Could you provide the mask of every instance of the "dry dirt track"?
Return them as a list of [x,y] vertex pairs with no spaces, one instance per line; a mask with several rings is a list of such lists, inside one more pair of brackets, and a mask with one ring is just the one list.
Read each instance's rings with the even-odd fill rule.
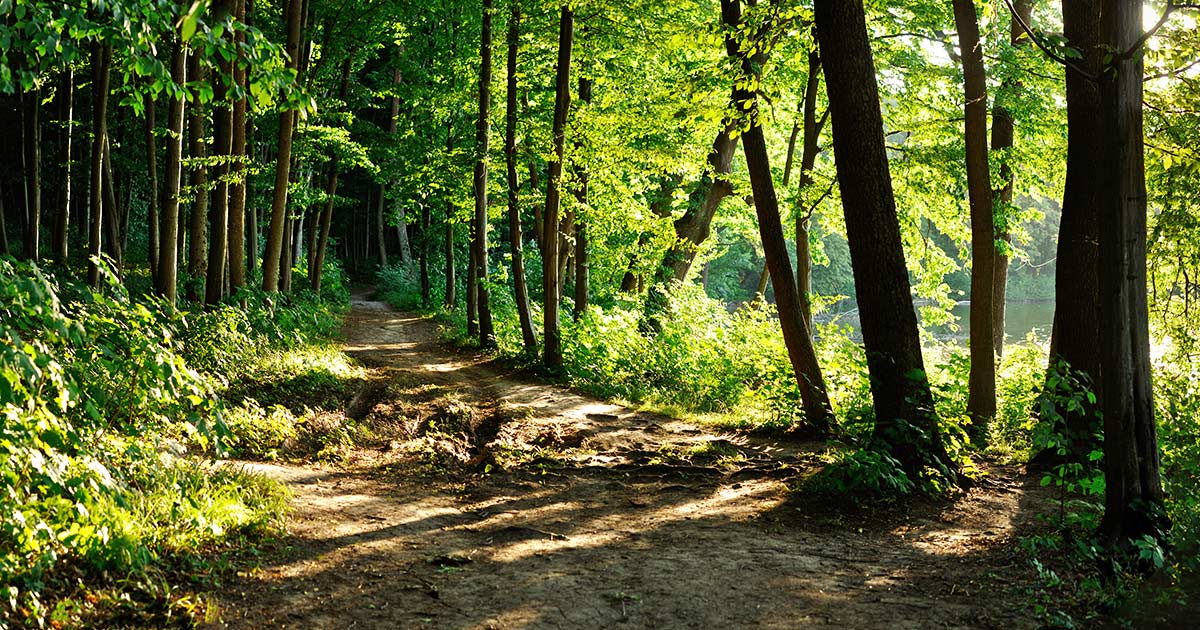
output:
[[[458,353],[439,346],[434,323],[358,298],[345,326],[347,352],[372,368],[393,394],[416,401],[405,413],[419,415],[431,405],[458,404],[505,418],[491,444],[519,453],[553,443],[564,455],[554,468],[528,464],[485,474],[465,471],[417,475],[406,469],[395,445],[356,458],[344,469],[257,464],[254,468],[287,482],[294,492],[289,549],[265,561],[262,570],[238,578],[218,596],[216,628],[799,628],[1036,628],[1015,584],[1027,574],[1012,548],[1014,532],[1030,520],[1026,483],[997,470],[992,481],[949,506],[915,508],[909,515],[836,523],[787,494],[787,479],[813,464],[805,449],[716,435],[686,423],[638,414],[489,366],[485,357]],[[663,464],[661,453],[714,440],[741,453],[740,462],[724,467]],[[385,403],[372,414],[400,413]]]

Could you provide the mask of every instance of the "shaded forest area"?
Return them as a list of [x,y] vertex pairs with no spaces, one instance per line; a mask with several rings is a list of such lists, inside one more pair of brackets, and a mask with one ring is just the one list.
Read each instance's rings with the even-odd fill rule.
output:
[[[286,551],[296,520],[287,520],[286,469],[236,467],[230,460],[280,461],[369,475],[364,452],[400,453],[376,470],[403,471],[396,484],[476,484],[493,490],[536,469],[573,479],[605,461],[607,473],[665,469],[700,489],[706,474],[784,479],[768,493],[830,518],[835,528],[877,508],[900,523],[942,506],[977,505],[1000,487],[1029,487],[1019,533],[993,546],[1021,554],[1025,621],[1068,626],[1116,614],[1150,621],[1155,598],[1186,601],[1200,527],[1200,378],[1195,369],[1199,256],[1200,10],[1173,0],[978,1],[684,0],[624,3],[531,1],[119,0],[93,3],[0,0],[0,328],[3,479],[0,572],[7,589],[0,626],[216,622],[220,583]],[[488,391],[461,402],[445,392],[515,372],[570,388],[621,405],[607,430],[590,425],[565,438],[545,404],[513,416],[509,396]],[[346,349],[339,334],[376,349],[429,343],[424,332],[388,337],[409,320],[379,316],[374,334],[361,328],[384,304],[437,321],[450,348],[422,349],[428,366]],[[492,367],[443,383],[429,365],[457,365],[454,352],[489,358]],[[625,411],[694,423],[655,443]],[[1006,310],[1032,301],[1054,309],[1045,326],[1014,327]],[[627,446],[593,437],[620,427],[635,443]],[[761,439],[788,454],[756,460]]]

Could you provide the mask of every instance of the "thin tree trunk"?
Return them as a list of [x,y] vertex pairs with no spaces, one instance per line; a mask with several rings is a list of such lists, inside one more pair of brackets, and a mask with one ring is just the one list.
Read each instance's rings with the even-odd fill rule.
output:
[[885,449],[911,474],[922,474],[929,468],[954,475],[953,465],[946,453],[937,424],[930,387],[923,364],[918,327],[912,302],[886,152],[882,136],[883,126],[875,69],[861,0],[815,0],[815,20],[829,99],[836,161],[876,417],[874,436],[877,448]]
[[504,151],[506,160],[509,236],[515,299],[522,335],[524,352],[532,357],[537,351],[537,338],[534,330],[528,295],[527,281],[524,262],[524,253],[519,198],[519,187],[516,150],[516,130],[518,119],[517,100],[518,78],[517,74],[520,32],[520,3],[514,1],[509,3],[511,11],[507,35],[507,72],[505,140]]
[[[205,164],[208,154],[204,107],[197,99],[189,110],[188,134],[189,138],[189,157],[194,161],[190,178],[190,186],[193,199],[189,223],[188,280],[185,286],[185,296],[190,301],[199,301],[201,286],[204,282],[206,273],[207,225],[210,199],[208,171]],[[200,62],[199,51],[193,50],[189,56],[189,75],[197,82],[208,82],[209,75]]]
[[104,225],[108,254],[113,259],[116,270],[119,276],[123,268],[122,225],[122,214],[117,198],[111,155],[111,138],[106,136],[103,159],[103,176],[102,187],[104,202]]
[[[574,213],[574,223],[575,235],[573,252],[574,266],[574,297],[572,315],[577,322],[587,310],[589,303],[589,271],[587,225],[587,217],[589,197],[589,174],[587,168],[577,163],[575,167],[578,187],[575,193],[580,208]],[[580,102],[586,105],[591,103],[593,94],[593,81],[586,77],[580,77],[578,83],[578,94]],[[582,153],[582,142],[575,140],[577,161]]]
[[9,255],[8,236],[6,223],[7,219],[5,210],[4,191],[2,181],[0,181],[0,255]]
[[[823,437],[828,435],[831,427],[832,409],[812,342],[804,323],[800,297],[794,282],[776,196],[757,100],[758,94],[744,87],[738,87],[734,98],[739,114],[750,126],[743,132],[742,143],[754,195],[754,203],[768,267],[774,281],[780,324],[801,398],[806,420],[816,435]],[[746,84],[751,77],[757,78],[763,61],[761,53],[753,55],[740,49],[737,40],[730,34],[725,41],[727,55],[740,62]],[[742,25],[740,0],[721,0],[722,20],[731,31]]]
[[[232,61],[219,55],[218,64],[218,76],[214,82],[216,105],[213,112],[214,126],[214,154],[224,159],[214,168],[217,181],[210,214],[208,260],[205,287],[205,304],[216,305],[224,298],[225,278],[225,268],[228,253],[229,185],[230,159],[233,155],[232,139],[233,131],[233,112],[228,100],[227,82],[235,80]],[[217,0],[213,9],[218,15],[235,11],[234,0]],[[233,34],[228,32],[227,37],[233,42]]]
[[[228,247],[229,289],[231,294],[237,294],[246,284],[246,237],[245,233],[247,186],[247,99],[244,97],[233,101],[231,157],[232,177],[228,215]],[[244,56],[240,46],[233,72],[234,83],[247,91],[247,69],[242,66]],[[236,20],[246,23],[247,0],[236,0]],[[240,44],[244,44],[245,36],[240,30],[235,39]]]
[[93,45],[92,60],[94,71],[92,90],[93,98],[92,149],[90,171],[90,190],[88,266],[88,284],[93,288],[99,288],[99,268],[96,263],[102,252],[103,206],[103,189],[104,153],[107,142],[107,118],[111,56],[111,47],[97,43]]
[[492,319],[488,283],[488,196],[487,192],[492,68],[492,0],[482,0],[482,23],[480,53],[480,74],[478,96],[478,116],[476,130],[474,185],[475,210],[474,215],[474,239],[472,243],[472,255],[475,273],[475,292],[479,321],[479,341],[481,346],[488,347],[495,344],[495,333]]
[[[326,203],[320,219],[320,234],[315,251],[311,252],[311,258],[313,262],[309,270],[310,285],[314,293],[320,293],[323,269],[334,207],[335,198],[339,181],[339,158],[335,155],[330,161],[326,190]],[[338,94],[341,102],[345,103],[347,98],[350,75],[352,67],[352,57],[347,57],[343,62],[341,77]],[[382,193],[379,201],[382,205]]]
[[[178,267],[176,235],[179,229],[181,170],[185,101],[178,95],[172,95],[169,102],[166,156],[164,172],[166,178],[165,203],[163,207],[159,259],[159,273],[156,279],[157,293],[165,299],[170,310],[175,309],[177,294],[177,277]],[[177,39],[173,44],[171,54],[171,81],[179,85],[186,83],[186,49]]]
[[72,154],[74,130],[74,96],[75,92],[73,68],[69,67],[64,71],[63,99],[66,112],[60,145],[64,147],[64,158],[62,166],[62,194],[56,218],[52,246],[55,257],[61,265],[66,265],[69,253],[69,242],[68,233],[70,222],[70,208],[72,201]]
[[385,267],[389,266],[389,259],[386,241],[385,216],[385,201],[387,189],[386,185],[382,183],[379,186],[379,193],[376,202],[376,209],[374,213],[374,217],[376,229],[377,243],[380,259],[380,266]]
[[428,203],[421,203],[421,213],[420,234],[417,243],[419,248],[418,255],[418,261],[422,300],[423,307],[429,307],[431,303],[431,281],[429,267],[429,247],[432,241],[431,236],[432,211]]
[[24,257],[35,262],[40,259],[41,193],[41,130],[40,126],[41,92],[39,88],[21,95],[24,102],[23,113],[23,128],[26,198],[26,215],[24,239]]
[[[809,189],[814,183],[813,173],[815,168],[815,161],[821,150],[819,140],[828,115],[818,117],[816,112],[821,73],[821,58],[815,46],[808,54],[808,72],[803,103],[803,125],[804,131],[797,199],[803,199],[803,192]],[[812,305],[812,261],[810,247],[809,224],[817,204],[802,212],[797,207],[795,215],[797,266],[797,288],[800,296],[803,316],[810,339],[814,332]],[[783,186],[787,186],[786,173]]]
[[[1014,189],[1014,175],[1009,155],[1014,144],[1015,132],[1015,121],[1013,112],[1008,109],[1007,101],[1023,90],[1020,80],[1009,75],[1001,83],[992,108],[992,130],[991,155],[998,158],[1000,188],[993,191],[993,202],[999,222],[996,226],[996,239],[1011,244],[1011,207]],[[994,350],[997,357],[1003,357],[1005,329],[1006,289],[1008,275],[1009,257],[1007,250],[997,248],[994,261],[992,317]],[[1014,5],[1015,12],[1020,19],[1012,18],[1010,24],[1010,43],[1014,46],[1021,46],[1029,41],[1020,23],[1029,24],[1034,0],[1015,0]]]
[[976,442],[985,441],[989,425],[996,414],[995,362],[993,324],[993,291],[995,244],[993,204],[988,156],[986,75],[977,13],[974,0],[952,0],[958,34],[964,79],[965,153],[972,236],[972,256],[970,322],[971,326],[969,346],[971,360],[967,409],[970,420],[968,431]]
[[[266,249],[263,260],[262,289],[268,292],[278,292],[280,276],[279,261],[283,248],[285,224],[287,220],[287,190],[290,179],[292,139],[296,118],[296,111],[281,112],[278,136],[278,152],[271,212]],[[302,0],[288,0],[285,16],[287,27],[287,37],[286,50],[289,59],[287,65],[289,69],[297,70],[299,61],[301,26]]]
[[[399,195],[397,193],[394,206],[394,212],[397,221],[396,232],[398,239],[398,255],[402,263],[408,263],[412,258],[411,247],[408,236],[407,220],[404,206]],[[400,101],[398,94],[392,97],[391,111],[389,121],[389,134],[394,138],[398,131],[398,121]],[[400,70],[395,68],[393,78],[393,86],[400,85],[402,77]],[[387,261],[385,244],[381,236],[380,246],[381,256],[386,267]],[[384,224],[382,216],[383,203],[381,199],[380,206],[380,226],[381,232]],[[395,192],[399,187],[398,180],[392,180],[391,187]]]
[[559,324],[559,311],[560,279],[556,262],[559,256],[559,239],[551,236],[559,234],[559,218],[565,130],[570,104],[570,67],[573,42],[574,15],[570,5],[561,5],[555,90],[556,94],[552,132],[554,156],[549,164],[546,200],[544,208],[545,236],[543,259],[547,262],[543,265],[544,325],[544,363],[547,368],[554,371],[561,370],[563,362]]
[[149,197],[149,202],[147,208],[147,241],[148,261],[151,277],[156,286],[158,277],[159,231],[159,213],[160,199],[158,186],[156,126],[156,106],[155,99],[148,93],[144,98],[144,104],[146,116],[145,127],[145,136]]

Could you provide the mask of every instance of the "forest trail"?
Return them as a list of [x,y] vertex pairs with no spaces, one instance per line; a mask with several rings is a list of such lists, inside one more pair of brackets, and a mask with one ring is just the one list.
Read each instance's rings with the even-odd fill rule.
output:
[[343,468],[262,464],[245,465],[288,483],[294,494],[285,549],[264,558],[261,569],[239,576],[217,593],[213,628],[790,628],[816,626],[856,628],[1032,628],[1038,625],[1019,587],[1029,575],[1013,539],[1033,518],[1029,502],[1037,484],[1006,469],[994,470],[989,481],[949,505],[913,507],[903,514],[830,517],[828,505],[807,505],[788,491],[790,482],[819,465],[814,448],[713,433],[705,428],[609,404],[493,366],[485,355],[458,352],[439,344],[437,324],[358,296],[345,323],[346,352],[371,368],[377,380],[350,404],[347,414],[393,431],[377,448],[361,448]]

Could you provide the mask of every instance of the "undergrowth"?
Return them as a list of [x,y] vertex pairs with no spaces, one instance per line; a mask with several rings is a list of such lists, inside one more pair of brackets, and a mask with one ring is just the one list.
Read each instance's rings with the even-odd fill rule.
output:
[[[0,258],[0,513],[0,627],[102,625],[135,619],[153,626],[194,622],[205,608],[194,596],[174,591],[163,573],[173,566],[189,566],[192,574],[223,553],[246,551],[280,531],[286,492],[277,482],[201,457],[227,453],[229,445],[253,451],[259,436],[226,423],[249,399],[226,403],[231,391],[257,380],[274,379],[287,370],[274,369],[281,356],[329,337],[339,322],[339,295],[295,296],[285,302],[252,291],[239,296],[241,303],[172,313],[154,296],[131,296],[109,269],[99,291],[59,280],[30,265]],[[333,291],[344,286],[334,268]]]

